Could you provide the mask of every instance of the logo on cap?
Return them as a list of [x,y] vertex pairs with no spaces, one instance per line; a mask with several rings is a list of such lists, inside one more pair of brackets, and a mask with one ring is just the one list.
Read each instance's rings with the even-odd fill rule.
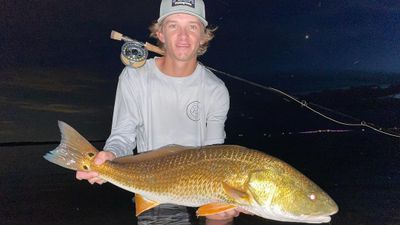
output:
[[188,6],[194,8],[195,8],[195,0],[172,0],[172,7],[177,6]]

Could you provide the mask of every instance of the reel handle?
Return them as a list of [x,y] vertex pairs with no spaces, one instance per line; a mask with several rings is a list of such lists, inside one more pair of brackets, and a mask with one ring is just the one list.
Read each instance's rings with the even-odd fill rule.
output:
[[160,55],[164,55],[164,51],[158,47],[147,42],[145,43],[140,42],[122,34],[116,31],[112,30],[110,37],[111,39],[121,41],[125,41],[124,45],[122,46],[120,58],[124,65],[128,65],[133,67],[138,68],[144,65],[146,61],[148,55],[148,51],[156,53]]

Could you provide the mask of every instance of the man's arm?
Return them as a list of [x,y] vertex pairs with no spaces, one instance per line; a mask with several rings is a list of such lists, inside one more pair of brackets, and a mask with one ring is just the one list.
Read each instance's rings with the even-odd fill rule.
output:
[[225,122],[227,118],[227,114],[229,110],[230,104],[230,100],[229,93],[225,85],[222,85],[216,89],[212,94],[212,99],[208,114],[207,113],[206,132],[205,145],[219,144],[223,144],[226,136],[224,128],[225,126]]
[[[136,145],[135,138],[136,138],[137,126],[140,123],[138,109],[135,98],[135,93],[132,86],[132,81],[130,76],[134,76],[133,74],[129,74],[126,67],[120,75],[117,89],[113,115],[112,130],[110,135],[104,147],[105,150],[100,152],[96,155],[95,162],[98,165],[103,163],[108,160],[112,160],[118,157],[131,154]],[[91,172],[77,171],[76,176],[77,180],[88,180],[88,182],[92,184],[96,183],[101,184],[105,182],[103,179],[99,178],[97,172]]]
[[137,128],[140,123],[141,119],[139,111],[140,107],[136,98],[138,86],[135,82],[134,75],[135,70],[130,70],[126,67],[122,72],[119,79],[116,95],[113,114],[112,127],[111,133],[105,144],[104,149],[114,153],[118,157],[119,157],[131,154],[136,145]]

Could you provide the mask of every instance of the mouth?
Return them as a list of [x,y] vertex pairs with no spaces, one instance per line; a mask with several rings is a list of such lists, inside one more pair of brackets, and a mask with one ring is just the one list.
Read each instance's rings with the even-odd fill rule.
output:
[[321,216],[316,218],[315,219],[316,223],[327,223],[331,221],[331,217],[329,216]]
[[182,48],[186,48],[190,46],[190,44],[188,43],[180,43],[176,44],[176,46]]
[[287,221],[296,222],[308,223],[315,224],[323,223],[327,223],[331,221],[331,215],[335,213],[329,213],[329,214],[311,215],[305,215],[293,216],[289,217]]
[[307,216],[301,216],[303,217],[299,217],[285,220],[285,221],[292,222],[309,223],[314,224],[327,223],[331,221],[331,217],[329,216],[311,216],[313,217]]
[[311,223],[327,223],[331,221],[331,215],[335,214],[337,212],[331,212],[333,213],[329,213],[320,215],[313,215],[315,216],[307,215],[309,216],[304,215],[302,216],[302,220],[304,220],[304,222]]
[[286,217],[277,217],[274,219],[281,221],[288,222],[303,223],[318,224],[323,223],[327,223],[331,221],[331,216],[308,216],[302,215],[304,216],[298,216],[292,217],[294,216]]

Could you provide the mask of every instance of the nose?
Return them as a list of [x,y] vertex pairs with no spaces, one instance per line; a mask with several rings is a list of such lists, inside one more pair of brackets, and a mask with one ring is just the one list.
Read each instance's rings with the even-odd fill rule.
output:
[[181,39],[186,39],[188,37],[188,33],[186,29],[184,28],[180,28],[182,29],[179,29],[178,37]]

